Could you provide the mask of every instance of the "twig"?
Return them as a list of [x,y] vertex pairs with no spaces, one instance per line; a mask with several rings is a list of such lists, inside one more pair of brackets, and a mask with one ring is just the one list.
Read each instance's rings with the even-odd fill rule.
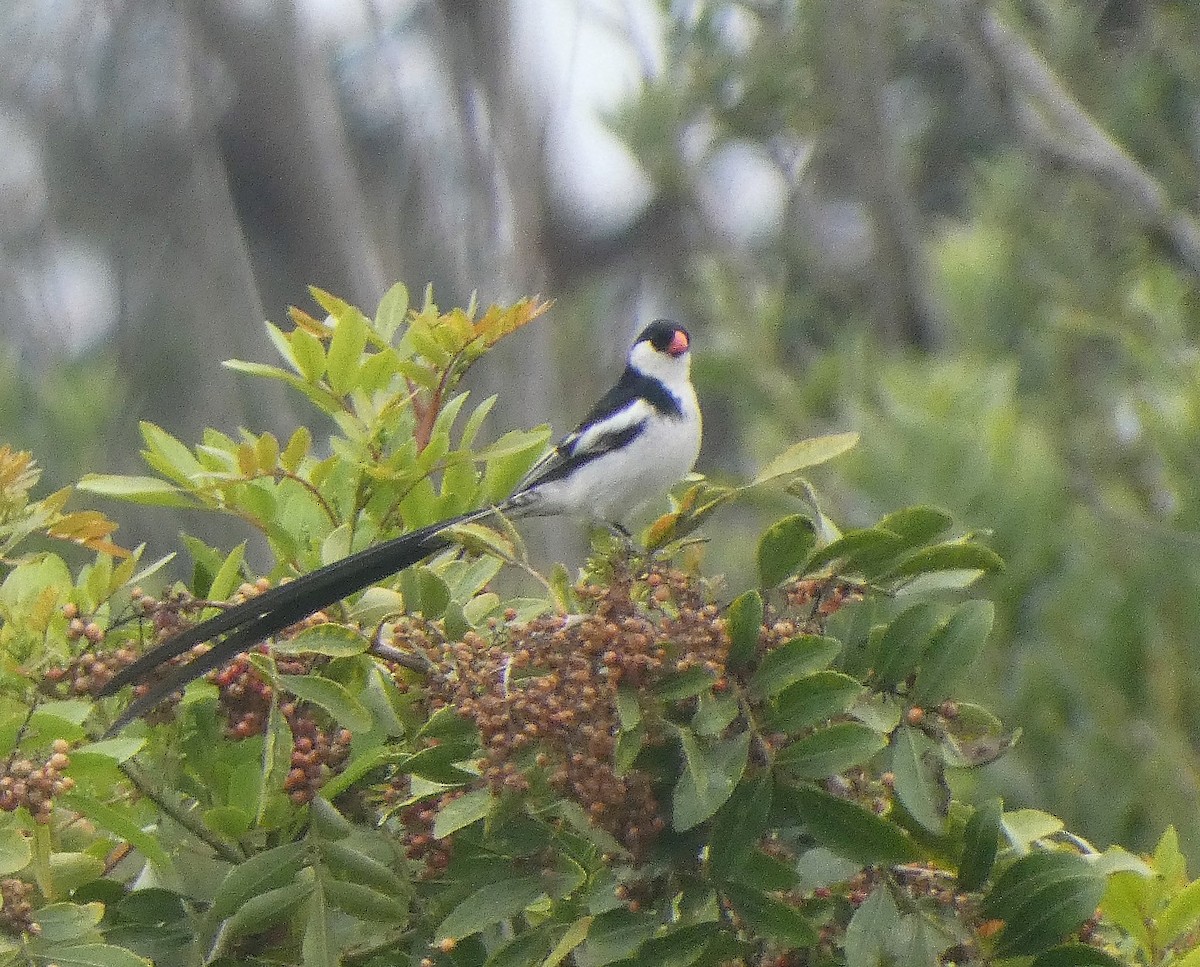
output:
[[1200,276],[1200,223],[1192,213],[1173,207],[1167,190],[1095,121],[1069,91],[1042,56],[1020,34],[1005,24],[995,12],[972,2],[951,1],[955,14],[967,14],[964,28],[973,47],[1003,83],[1003,99],[1019,132],[1038,150],[1108,186],[1147,225],[1167,235],[1178,260],[1190,273]]
[[433,668],[432,664],[422,656],[400,650],[394,646],[384,643],[377,636],[369,650],[373,654],[387,661],[421,674],[428,674]]
[[207,845],[222,858],[234,864],[239,864],[245,861],[246,857],[240,849],[236,849],[217,837],[196,817],[180,805],[169,801],[141,768],[131,761],[120,763],[120,769],[139,793],[152,802],[164,813],[189,832]]

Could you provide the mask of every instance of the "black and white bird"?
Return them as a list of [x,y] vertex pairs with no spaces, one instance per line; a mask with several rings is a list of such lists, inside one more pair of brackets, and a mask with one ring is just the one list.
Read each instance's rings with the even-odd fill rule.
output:
[[448,528],[498,513],[510,518],[560,514],[617,524],[650,500],[659,498],[691,471],[700,450],[702,426],[700,409],[690,378],[690,336],[684,328],[664,319],[650,323],[635,340],[617,384],[598,401],[576,430],[564,437],[536,463],[510,496],[500,504],[445,520],[375,545],[253,597],[173,637],[118,672],[101,691],[103,696],[113,695],[124,686],[141,682],[168,662],[200,644],[212,641],[212,647],[189,663],[173,668],[128,706],[108,731],[110,735],[154,708],[166,697],[242,652],[308,616],[451,545]]

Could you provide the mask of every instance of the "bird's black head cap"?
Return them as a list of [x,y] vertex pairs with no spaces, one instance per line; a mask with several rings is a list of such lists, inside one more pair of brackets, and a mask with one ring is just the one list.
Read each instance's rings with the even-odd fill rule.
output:
[[673,356],[679,356],[688,351],[690,347],[690,336],[686,329],[674,322],[664,319],[658,319],[649,324],[638,337],[637,342],[648,342],[659,352]]

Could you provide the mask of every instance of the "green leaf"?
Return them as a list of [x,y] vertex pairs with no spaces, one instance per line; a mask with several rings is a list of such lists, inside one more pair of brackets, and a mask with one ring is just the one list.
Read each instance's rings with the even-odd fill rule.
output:
[[794,474],[813,466],[829,461],[854,447],[858,443],[859,433],[850,432],[807,439],[794,444],[767,464],[749,486],[758,486],[781,476]]
[[403,770],[413,775],[432,782],[446,785],[461,784],[472,781],[477,776],[462,769],[456,763],[476,755],[479,747],[474,741],[457,741],[442,743],[422,750],[402,762]]
[[1015,848],[1022,852],[1027,851],[1035,841],[1045,839],[1056,834],[1064,829],[1064,822],[1054,815],[1035,809],[1019,809],[1004,813],[1002,817],[1002,827],[1006,836]]
[[905,679],[916,667],[930,646],[941,620],[941,608],[930,602],[922,602],[901,613],[887,625],[877,643],[875,667],[876,678],[882,689],[892,688]]
[[305,928],[302,940],[301,955],[303,967],[339,967],[339,953],[338,946],[334,938],[329,905],[324,891],[319,881],[310,896],[305,918]]
[[342,880],[327,879],[322,885],[328,904],[361,920],[402,925],[408,918],[408,903],[366,885]]
[[737,718],[740,711],[738,697],[732,691],[718,695],[705,691],[698,696],[697,709],[691,721],[691,727],[698,736],[718,736]]
[[894,790],[898,799],[908,813],[924,828],[935,834],[942,833],[949,796],[942,777],[941,762],[936,744],[922,732],[906,725],[894,731],[891,741],[891,767],[894,778]]
[[809,556],[816,542],[816,526],[808,516],[796,514],[779,520],[766,530],[759,541],[757,552],[757,562],[761,586],[767,588],[775,587],[800,569]]
[[183,486],[189,486],[194,478],[204,473],[204,468],[187,446],[160,427],[148,421],[141,421],[138,426],[148,452],[143,454],[156,470]]
[[214,600],[224,600],[229,597],[242,581],[242,567],[246,546],[245,541],[237,546],[225,557],[211,583],[207,595]]
[[312,445],[312,434],[305,426],[299,426],[294,431],[280,456],[280,464],[285,470],[294,473],[298,470],[303,460],[307,455]]
[[1003,957],[1038,954],[1061,941],[1093,914],[1105,892],[1105,879],[1079,855],[1065,852],[1036,852],[1019,858],[1003,872],[983,898],[980,909],[985,917],[1002,920],[1006,923],[997,940],[997,955]]
[[731,796],[716,815],[709,839],[708,863],[715,877],[730,879],[745,865],[752,848],[765,834],[771,805],[773,785],[769,772],[764,771],[756,778],[747,778],[738,784]]
[[[1154,894],[1162,893],[1162,883],[1152,874],[1147,876],[1140,873],[1119,872],[1108,876],[1105,894],[1100,906],[1104,918],[1116,928],[1131,935],[1133,939],[1145,949],[1152,949],[1156,946],[1157,922],[1145,913],[1159,905]],[[1155,927],[1155,933],[1151,933],[1150,927]]]
[[775,695],[814,672],[827,667],[841,651],[842,643],[833,638],[811,635],[800,635],[764,655],[757,669],[750,680],[750,687],[757,695],[766,696]]
[[448,803],[439,810],[434,826],[433,833],[435,838],[441,839],[473,823],[486,818],[498,806],[498,801],[488,788],[470,791]]
[[885,747],[886,743],[882,735],[857,722],[839,722],[797,740],[784,747],[775,757],[774,765],[800,778],[820,779],[839,773],[867,761]]
[[368,336],[368,325],[360,311],[344,304],[335,315],[336,323],[327,354],[327,377],[334,394],[344,396],[355,388]]
[[104,871],[104,863],[102,859],[85,852],[55,852],[50,854],[50,862],[51,878],[55,888],[61,893],[66,894],[101,877]]
[[557,967],[574,950],[585,940],[594,919],[591,915],[579,918],[570,925],[539,967]]
[[232,913],[221,936],[227,942],[243,937],[259,933],[280,922],[290,915],[297,906],[310,896],[315,887],[315,883],[302,881],[292,883],[251,896]]
[[577,948],[574,955],[576,967],[598,967],[627,959],[655,935],[659,920],[657,915],[633,913],[622,908],[608,911],[596,917],[591,924],[584,944]]
[[439,926],[435,935],[435,944],[445,939],[459,940],[500,923],[505,920],[521,913],[546,892],[546,884],[541,876],[526,876],[489,884],[469,896],[455,907]]
[[618,736],[613,758],[614,772],[619,776],[625,776],[633,766],[645,745],[646,737],[645,728],[640,725],[628,731],[622,730]]
[[20,831],[14,828],[7,828],[0,831],[0,876],[8,876],[26,867],[32,859],[32,849],[31,840],[22,835]]
[[595,826],[581,807],[570,799],[561,799],[546,810],[548,816],[562,818],[573,831],[579,834],[603,853],[608,853],[615,857],[626,857],[629,853],[610,833]]
[[285,337],[291,350],[292,358],[304,382],[316,385],[326,373],[326,354],[324,344],[320,338],[307,330],[296,328]]
[[56,944],[77,941],[85,937],[101,922],[105,912],[104,904],[97,902],[82,904],[63,902],[46,905],[34,913],[34,920],[40,928],[39,940],[48,944]]
[[714,922],[701,922],[667,927],[640,947],[635,958],[626,962],[631,967],[686,967],[736,963],[744,948],[731,934]]
[[380,301],[375,316],[375,328],[385,340],[391,341],[393,336],[406,322],[409,305],[409,293],[404,283],[396,283],[389,288]]
[[740,884],[746,884],[764,892],[791,891],[800,884],[800,877],[792,863],[767,854],[760,846],[754,846],[749,850],[744,863],[738,870],[733,880]]
[[417,732],[415,739],[436,739],[442,742],[476,742],[479,735],[474,724],[459,714],[453,705],[447,705],[433,713]]
[[641,723],[643,715],[638,696],[637,690],[627,685],[623,684],[618,686],[615,698],[615,705],[621,730],[629,731],[635,728]]
[[253,823],[255,816],[242,807],[230,805],[224,805],[211,808],[204,811],[203,818],[205,825],[210,829],[227,838],[235,841],[248,832]]
[[1200,880],[1195,880],[1172,897],[1166,908],[1157,918],[1157,929],[1161,945],[1171,945],[1184,934],[1194,928],[1200,921]]
[[[86,817],[101,828],[113,833],[142,853],[152,863],[164,871],[171,868],[171,862],[158,836],[144,830],[127,808],[119,808],[107,804],[81,790],[81,786],[62,796],[64,804]],[[0,876],[12,871],[0,868]]]
[[899,536],[911,546],[927,543],[950,527],[953,521],[952,516],[944,510],[929,506],[914,506],[891,513],[878,522],[878,526]]
[[322,845],[321,855],[328,868],[340,878],[369,887],[390,897],[400,898],[408,896],[409,888],[405,880],[385,864],[352,845],[342,842],[330,842]]
[[835,571],[839,573],[858,573],[871,576],[884,564],[890,562],[906,549],[906,542],[898,534],[877,527],[850,531],[815,552],[807,563],[806,570],[812,573],[828,564],[836,562]]
[[730,640],[730,645],[727,664],[731,670],[738,670],[750,663],[757,652],[764,610],[762,597],[757,590],[752,589],[737,597],[729,606],[727,616],[727,629]]
[[1175,882],[1186,878],[1186,859],[1180,850],[1178,834],[1173,824],[1167,826],[1155,847],[1153,854],[1153,869],[1167,882]]
[[1109,877],[1115,874],[1129,872],[1148,880],[1155,876],[1155,871],[1146,860],[1129,852],[1119,845],[1114,845],[1088,858],[1102,875]]
[[231,870],[226,876],[217,893],[210,911],[211,918],[215,921],[226,919],[253,897],[271,891],[292,881],[306,861],[307,847],[302,843],[289,843],[257,854]]
[[991,873],[998,851],[1001,832],[1002,800],[996,798],[986,802],[973,813],[964,830],[962,853],[959,862],[957,879],[960,891],[971,892],[979,890],[986,882]]
[[895,962],[889,951],[890,943],[897,933],[901,922],[901,916],[893,898],[885,887],[881,886],[875,888],[854,913],[847,926],[844,947],[847,967],[884,967]]
[[772,730],[793,733],[843,712],[850,708],[863,690],[863,686],[856,679],[838,672],[826,670],[814,673],[799,680],[783,691],[768,708],[768,724]]
[[86,474],[77,485],[78,490],[102,496],[120,499],[143,505],[193,509],[201,506],[199,502],[179,487],[155,477],[100,474]]
[[309,805],[309,820],[312,834],[322,840],[332,842],[344,839],[352,834],[355,828],[330,801],[322,797],[316,797]]
[[[553,921],[541,923],[514,935],[505,932],[505,938],[500,941],[499,945],[489,949],[487,959],[482,962],[482,967],[531,967],[540,963],[550,950],[555,930],[559,925]],[[472,956],[476,953],[472,951],[467,956]],[[456,957],[460,964],[462,960]]]
[[300,393],[322,412],[334,416],[343,412],[340,400],[322,386],[312,384],[292,373],[274,366],[232,359],[224,361],[223,366],[233,371],[248,375],[279,380],[287,384]]
[[49,945],[39,953],[39,960],[44,959],[47,964],[52,963],[62,967],[153,967],[151,962],[123,948],[106,944],[83,944],[65,946]]
[[189,916],[180,895],[173,891],[161,888],[150,887],[138,889],[125,895],[116,903],[110,905],[109,910],[115,908],[119,920],[123,922],[158,926],[171,924],[182,925]]
[[795,812],[819,844],[844,857],[865,864],[894,865],[915,860],[921,855],[914,842],[898,827],[854,802],[837,797],[808,784],[790,788],[786,794],[776,797]]
[[[288,363],[297,374],[304,376],[306,371],[298,359],[294,350],[293,337],[295,333],[285,334],[283,330],[267,320],[265,327],[268,337],[283,360]],[[298,328],[295,332],[302,332]]]
[[993,551],[979,544],[962,542],[952,542],[922,549],[907,557],[885,576],[892,578],[909,577],[933,571],[950,570],[967,570],[976,569],[991,572],[1003,570],[1003,560]]
[[[268,712],[254,793],[258,807],[255,821],[261,827],[269,829],[282,819],[283,797],[278,794],[291,767],[291,759],[294,749],[294,735],[277,702],[272,702]],[[253,801],[248,797],[244,801],[248,804]]]
[[370,646],[370,641],[362,634],[342,625],[329,622],[307,628],[290,639],[276,639],[272,647],[273,654],[317,654],[333,657],[348,657],[364,653]]
[[443,615],[451,599],[450,591],[446,583],[428,567],[419,565],[407,569],[400,575],[400,584],[406,611],[411,614],[419,613],[431,620],[436,620]]
[[680,701],[694,697],[710,689],[714,681],[714,676],[703,668],[698,666],[693,666],[683,671],[666,676],[654,687],[653,692],[656,696],[666,701]]
[[[390,588],[374,586],[367,588],[348,609],[348,617],[362,628],[376,627],[391,618],[403,612],[403,599],[400,593]],[[336,625],[330,625],[334,628],[342,629]],[[329,646],[338,647],[331,642]]]
[[681,832],[690,829],[711,817],[729,798],[744,772],[749,750],[749,733],[741,733],[726,740],[704,744],[688,729],[680,728],[679,733],[684,756],[684,769],[675,786],[672,799],[672,824],[674,829]]
[[304,675],[279,675],[280,685],[287,691],[299,698],[320,706],[340,725],[352,732],[368,732],[373,722],[370,713],[342,684],[314,674]]
[[914,686],[913,700],[917,705],[930,706],[948,696],[961,677],[973,664],[981,653],[994,622],[995,608],[991,601],[974,600],[965,602],[957,608],[946,623],[933,637],[921,663]]
[[929,572],[908,580],[894,592],[898,596],[927,596],[950,591],[961,591],[978,582],[987,573],[979,569],[949,569],[944,571]]
[[506,499],[542,453],[551,436],[551,427],[543,426],[530,431],[510,431],[504,434],[481,453],[486,465],[481,491],[485,502],[498,503]]
[[815,946],[819,938],[817,930],[809,920],[793,907],[747,886],[742,886],[728,894],[728,898],[737,913],[757,935],[768,937],[786,947],[805,948]]

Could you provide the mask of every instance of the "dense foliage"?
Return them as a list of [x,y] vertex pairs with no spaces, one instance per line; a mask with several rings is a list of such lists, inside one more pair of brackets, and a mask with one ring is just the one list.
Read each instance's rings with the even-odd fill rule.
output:
[[[792,445],[743,488],[689,480],[637,546],[601,534],[579,578],[534,572],[505,522],[461,528],[459,546],[295,627],[214,673],[114,739],[97,739],[121,701],[91,698],[115,669],[186,622],[375,539],[504,495],[545,444],[546,431],[513,432],[477,446],[489,399],[471,409],[456,385],[474,358],[545,308],[532,302],[483,312],[413,308],[396,286],[372,319],[319,291],[325,321],[295,311],[292,331],[271,330],[287,368],[236,362],[236,369],[289,383],[332,420],[335,432],[320,445],[302,428],[284,445],[267,434],[210,432],[194,449],[147,425],[145,458],[157,476],[86,478],[86,491],[233,514],[261,531],[276,561],[264,579],[247,571],[243,546],[227,553],[187,538],[195,569],[187,587],[145,590],[165,560],[147,566],[115,544],[103,515],[63,510],[68,492],[35,499],[36,469],[27,454],[0,452],[3,674],[0,678],[0,896],[4,962],[118,967],[140,964],[606,964],[685,965],[1188,964],[1200,917],[1200,896],[1169,830],[1151,857],[1093,848],[1050,814],[971,799],[976,775],[1018,739],[987,710],[957,697],[993,626],[993,606],[969,591],[1000,559],[941,510],[922,505],[888,513],[871,526],[840,533],[800,474],[855,445],[852,433]],[[754,586],[730,589],[704,572],[704,530],[749,493],[772,489],[794,502],[754,543]],[[44,538],[82,543],[96,559],[73,572]],[[503,567],[525,575],[532,593],[507,598],[493,588]]]
[[[618,116],[618,129],[658,184],[688,215],[667,269],[675,295],[709,347],[698,373],[702,397],[746,450],[763,454],[822,427],[861,429],[861,445],[822,479],[838,519],[861,527],[892,507],[934,502],[967,528],[986,528],[1008,567],[985,584],[997,607],[994,643],[982,660],[970,694],[1023,724],[1025,741],[986,778],[1007,800],[1046,805],[1098,841],[1151,846],[1165,825],[1174,823],[1193,862],[1200,857],[1200,789],[1194,751],[1200,730],[1194,668],[1200,604],[1195,455],[1200,444],[1200,383],[1196,379],[1198,296],[1195,124],[1199,7],[1190,3],[974,2],[751,3],[713,0],[672,16],[665,68]],[[752,158],[779,192],[749,238],[730,237],[726,221],[749,208],[719,191],[718,174],[728,157]]]

